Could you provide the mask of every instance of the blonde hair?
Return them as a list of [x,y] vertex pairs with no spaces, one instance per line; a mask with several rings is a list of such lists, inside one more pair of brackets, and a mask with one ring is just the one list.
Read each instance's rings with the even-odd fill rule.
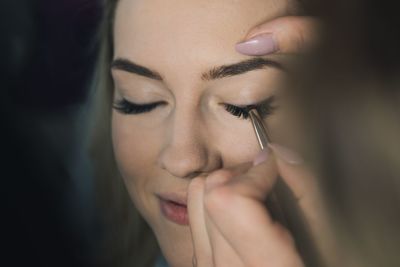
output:
[[134,206],[128,194],[115,162],[111,137],[111,119],[113,88],[113,84],[110,74],[110,66],[113,51],[112,42],[112,31],[113,21],[117,0],[104,1],[104,13],[98,36],[100,44],[99,55],[94,80],[92,99],[92,111],[91,142],[89,150],[92,161],[95,179],[95,191],[104,234],[99,246],[97,261],[98,265],[103,266],[121,267],[130,266],[153,266],[155,258],[159,253],[159,249],[152,231]]

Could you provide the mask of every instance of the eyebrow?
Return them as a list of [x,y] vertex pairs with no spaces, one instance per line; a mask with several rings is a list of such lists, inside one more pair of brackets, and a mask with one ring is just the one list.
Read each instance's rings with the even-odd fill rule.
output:
[[152,79],[161,81],[163,80],[161,75],[157,72],[143,66],[137,64],[127,59],[119,58],[118,58],[114,60],[113,61],[111,65],[111,69],[120,70],[135,74],[146,77]]
[[250,71],[261,69],[268,67],[277,68],[275,69],[284,70],[283,66],[279,62],[268,59],[257,57],[229,65],[225,65],[218,67],[216,67],[207,72],[202,74],[202,80],[211,80],[220,79],[225,77],[229,77],[246,73]]
[[[215,67],[201,75],[201,80],[211,80],[220,79],[237,75],[243,74],[254,70],[263,69],[269,67],[275,68],[280,70],[284,70],[283,66],[279,62],[268,59],[257,57],[258,58],[253,58],[236,63],[228,65],[224,65],[217,67]],[[162,81],[163,79],[161,75],[156,71],[152,70],[148,68],[135,63],[127,59],[122,58],[118,58],[113,61],[111,65],[111,69],[120,70],[135,74],[146,77],[152,79]]]

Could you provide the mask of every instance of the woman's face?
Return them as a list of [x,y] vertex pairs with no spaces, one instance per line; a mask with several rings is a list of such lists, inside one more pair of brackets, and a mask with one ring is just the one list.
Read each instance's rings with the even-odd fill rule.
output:
[[[118,165],[132,199],[138,209],[153,229],[165,256],[172,266],[190,266],[192,257],[192,243],[185,204],[189,181],[195,177],[206,177],[210,172],[252,160],[260,150],[249,119],[237,116],[242,114],[236,107],[259,103],[276,94],[276,82],[281,71],[259,58],[241,55],[235,51],[235,44],[243,39],[250,28],[266,20],[287,14],[290,8],[287,0],[124,0],[120,0],[116,12],[114,43],[115,51],[112,72],[115,84],[114,103],[115,108],[112,114],[112,133],[114,150]],[[279,122],[279,108],[270,115],[266,114],[265,120],[272,132]],[[279,58],[268,57],[278,62]]]

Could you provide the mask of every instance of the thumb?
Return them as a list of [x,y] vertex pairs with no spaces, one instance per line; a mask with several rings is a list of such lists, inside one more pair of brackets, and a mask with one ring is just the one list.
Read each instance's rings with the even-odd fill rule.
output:
[[238,52],[246,55],[255,56],[267,55],[273,53],[298,53],[315,43],[316,37],[316,30],[318,23],[317,19],[311,17],[299,16],[288,16],[282,17],[261,24],[250,30],[244,41],[237,44],[236,49]]

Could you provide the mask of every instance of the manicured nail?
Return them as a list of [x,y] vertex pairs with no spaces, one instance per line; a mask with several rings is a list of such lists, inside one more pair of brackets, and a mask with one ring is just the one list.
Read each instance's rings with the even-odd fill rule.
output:
[[269,144],[268,146],[270,147],[279,158],[288,163],[294,165],[299,165],[303,163],[303,160],[301,156],[297,153],[283,146],[276,144]]
[[253,166],[256,166],[264,162],[268,159],[269,153],[269,149],[267,148],[263,150],[254,158],[253,162]]
[[246,41],[236,44],[236,48],[237,52],[247,55],[253,56],[257,56],[270,54],[277,51],[278,49],[276,42],[273,37],[273,34],[267,33],[265,34],[261,34],[254,37]]

